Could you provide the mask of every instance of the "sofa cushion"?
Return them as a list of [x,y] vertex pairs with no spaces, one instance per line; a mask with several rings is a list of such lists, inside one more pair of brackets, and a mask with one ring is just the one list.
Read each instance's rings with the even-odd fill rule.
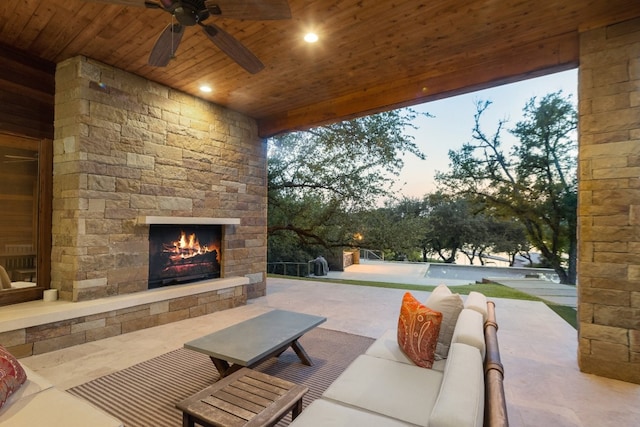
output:
[[52,387],[53,387],[53,384],[26,366],[22,366],[26,374],[27,378],[24,384],[9,397],[2,408],[0,408],[0,414],[16,401]]
[[472,309],[480,313],[483,318],[483,322],[487,320],[488,315],[487,306],[487,301],[486,296],[476,291],[471,291],[467,297],[464,304],[464,308]]
[[15,357],[2,346],[0,346],[0,408],[4,405],[7,400],[26,380],[27,376],[23,368]]
[[482,315],[478,312],[474,310],[465,308],[460,313],[452,339],[452,343],[463,343],[477,348],[480,352],[484,361],[486,351],[486,347],[484,338],[483,319]]
[[442,319],[442,313],[430,309],[419,302],[410,292],[406,292],[402,301],[398,323],[397,340],[400,347],[410,360],[420,367],[431,368],[433,364],[435,356],[435,351]]
[[332,401],[324,399],[317,399],[308,405],[304,410],[289,426],[294,427],[352,427],[356,426],[377,427],[401,427],[410,426],[410,424],[368,411],[348,406]]
[[[411,365],[415,365],[399,347],[397,337],[397,329],[389,329],[370,346],[365,353],[368,355]],[[439,360],[435,360],[431,369],[442,371],[444,370],[446,359]]]
[[44,426],[83,427],[119,427],[123,425],[120,421],[86,401],[52,387],[14,402],[0,416],[0,426],[5,427]]
[[323,394],[324,398],[360,408],[406,422],[426,427],[439,390],[443,373],[437,371],[366,355],[359,355],[346,369],[328,388]]
[[442,313],[442,321],[435,352],[436,360],[443,359],[447,357],[453,334],[459,314],[463,308],[464,304],[461,295],[452,293],[450,289],[444,285],[439,285],[431,294],[425,302],[426,306],[431,309]]
[[429,420],[429,427],[479,427],[483,426],[484,410],[484,382],[483,361],[477,348],[461,343],[453,343],[448,357],[440,390]]

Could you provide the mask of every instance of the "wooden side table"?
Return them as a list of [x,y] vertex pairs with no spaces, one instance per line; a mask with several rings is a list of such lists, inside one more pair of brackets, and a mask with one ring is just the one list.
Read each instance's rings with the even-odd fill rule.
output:
[[308,392],[308,388],[247,368],[242,368],[212,385],[175,405],[183,412],[183,427],[194,427],[195,422],[205,427],[273,426],[291,410],[293,420],[302,410],[302,398]]

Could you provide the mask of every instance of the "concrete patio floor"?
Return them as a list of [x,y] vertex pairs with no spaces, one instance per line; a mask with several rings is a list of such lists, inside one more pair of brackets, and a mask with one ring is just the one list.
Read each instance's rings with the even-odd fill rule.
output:
[[[581,373],[577,365],[577,335],[574,329],[542,303],[536,302],[496,299],[496,311],[499,327],[498,335],[505,372],[505,387],[510,424],[515,427],[566,426],[640,426],[640,385],[618,381]],[[245,306],[68,348],[49,353],[21,359],[23,363],[46,377],[63,390],[148,359],[182,346],[184,342],[276,308],[325,316],[329,319],[322,327],[376,338],[388,329],[396,327],[400,301],[404,290],[342,285],[319,281],[268,278],[267,296],[251,301]],[[422,301],[428,297],[428,292],[417,291],[413,294]]]

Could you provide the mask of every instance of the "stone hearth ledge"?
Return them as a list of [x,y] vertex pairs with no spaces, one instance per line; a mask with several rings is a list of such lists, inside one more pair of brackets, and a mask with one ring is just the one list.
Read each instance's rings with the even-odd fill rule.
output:
[[154,224],[183,225],[240,225],[240,218],[220,218],[198,217],[186,217],[164,216],[140,216],[136,218],[138,224],[145,224],[149,225]]
[[167,300],[250,284],[250,279],[246,277],[230,277],[203,281],[195,283],[158,288],[146,291],[80,302],[59,301],[46,302],[41,300],[0,307],[0,333],[86,316]]

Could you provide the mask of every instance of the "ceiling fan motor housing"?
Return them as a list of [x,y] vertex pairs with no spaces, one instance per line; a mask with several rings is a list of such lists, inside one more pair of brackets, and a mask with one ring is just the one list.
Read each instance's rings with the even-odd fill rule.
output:
[[204,0],[181,0],[183,1],[178,1],[173,4],[172,12],[176,19],[181,25],[188,26],[194,26],[205,20],[210,16],[209,12],[204,4]]

